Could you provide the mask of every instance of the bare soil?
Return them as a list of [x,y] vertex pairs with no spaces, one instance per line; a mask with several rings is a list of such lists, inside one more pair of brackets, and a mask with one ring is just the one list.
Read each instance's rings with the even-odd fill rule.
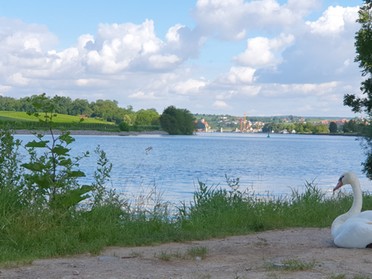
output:
[[[338,248],[333,245],[329,229],[306,228],[302,229],[295,229],[271,231],[248,235],[229,237],[204,241],[195,241],[184,243],[171,243],[154,246],[124,248],[120,247],[109,247],[98,255],[81,255],[64,258],[60,258],[37,260],[29,265],[6,269],[0,269],[0,278],[49,278],[69,278],[73,279],[98,278],[112,279],[121,278],[136,278],[140,279],[159,278],[225,278],[229,279],[258,278],[372,278],[372,249],[346,249]],[[195,251],[207,251],[198,255]]]

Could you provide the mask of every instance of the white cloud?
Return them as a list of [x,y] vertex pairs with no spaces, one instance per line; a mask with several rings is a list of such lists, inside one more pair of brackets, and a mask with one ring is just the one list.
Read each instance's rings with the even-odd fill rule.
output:
[[267,96],[274,97],[272,96],[281,97],[286,96],[286,98],[302,98],[305,96],[320,96],[327,95],[331,92],[334,92],[338,87],[340,85],[336,82],[328,82],[324,83],[318,83],[284,84],[272,84],[268,85],[263,88],[262,93]]
[[288,0],[286,6],[289,10],[293,11],[293,13],[299,16],[305,16],[310,13],[311,13],[312,10],[320,7],[321,5],[322,0]]
[[238,55],[235,59],[239,64],[249,66],[254,68],[271,67],[281,62],[280,55],[283,50],[291,44],[292,44],[294,40],[294,36],[292,35],[281,34],[278,38],[269,39],[264,37],[257,37],[248,39],[247,44],[247,48],[242,54]]
[[225,83],[236,84],[241,84],[241,83],[245,84],[249,84],[253,83],[254,79],[254,75],[256,70],[254,68],[248,67],[234,66],[233,68],[232,66],[226,76],[222,77],[219,82]]
[[292,4],[288,6],[279,4],[278,1],[272,0],[251,1],[235,0],[198,0],[196,6],[194,15],[203,33],[211,36],[215,35],[224,39],[241,40],[246,38],[249,34],[257,29],[264,31],[276,30],[279,28],[295,24],[300,19],[299,7],[303,11],[305,10],[304,5],[297,5]]
[[138,91],[134,93],[129,95],[128,97],[132,99],[147,100],[153,100],[157,99],[157,98],[154,93],[155,92],[151,92],[147,93],[142,91]]
[[178,94],[183,94],[183,95],[187,94],[191,94],[196,93],[203,89],[206,85],[206,81],[204,80],[188,79],[190,80],[182,81],[181,81],[175,84],[173,91]]
[[82,87],[86,87],[95,88],[100,87],[100,88],[109,86],[108,85],[108,81],[99,79],[91,78],[80,78],[82,79],[77,79],[75,82],[76,85]]
[[153,64],[153,68],[156,69],[164,69],[169,68],[179,63],[181,59],[178,56],[169,54],[170,55],[163,55],[155,54],[157,55],[152,55],[149,57],[149,61],[152,66]]
[[11,75],[8,80],[11,85],[16,86],[24,86],[28,85],[29,81],[29,79],[23,77],[21,73],[14,73],[16,74]]
[[358,8],[356,7],[352,7],[330,6],[323,14],[318,20],[312,22],[307,20],[306,24],[310,27],[310,32],[320,34],[326,36],[335,34],[339,34],[340,32],[344,31],[345,27],[346,26],[355,22],[357,18],[357,14]]
[[225,102],[226,101],[221,100],[216,100],[212,105],[214,108],[219,109],[226,109],[231,107]]

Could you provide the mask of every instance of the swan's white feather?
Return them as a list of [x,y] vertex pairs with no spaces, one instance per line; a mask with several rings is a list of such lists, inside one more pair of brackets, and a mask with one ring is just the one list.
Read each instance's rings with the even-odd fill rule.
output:
[[[360,215],[350,218],[338,228],[338,234],[335,236],[334,241],[335,245],[346,248],[366,248],[367,245],[372,243],[372,220],[361,217],[362,213]],[[363,215],[371,215],[372,213],[370,210]]]
[[[366,248],[366,246],[372,243],[372,210],[365,211],[361,212],[362,204],[362,193],[359,181],[357,177],[354,173],[349,172],[340,177],[338,186],[341,182],[341,186],[349,183],[352,186],[354,198],[353,204],[348,212],[337,217],[332,224],[332,235],[336,246],[347,248]],[[337,185],[335,189],[339,188]]]

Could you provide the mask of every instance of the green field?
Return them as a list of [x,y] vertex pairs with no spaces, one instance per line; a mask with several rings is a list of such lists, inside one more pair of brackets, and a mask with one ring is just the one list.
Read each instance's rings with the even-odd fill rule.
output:
[[[25,112],[5,111],[0,111],[0,121],[31,121],[38,122],[39,120],[35,116],[29,115]],[[79,116],[74,116],[62,114],[57,114],[57,116],[53,118],[53,121],[57,123],[77,123],[81,120]],[[83,123],[96,124],[110,124],[114,125],[114,123],[101,120],[93,118],[85,118],[83,122]]]

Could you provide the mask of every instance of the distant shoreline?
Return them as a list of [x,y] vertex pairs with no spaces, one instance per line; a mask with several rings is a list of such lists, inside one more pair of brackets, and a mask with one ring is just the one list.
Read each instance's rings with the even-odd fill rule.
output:
[[[119,132],[110,132],[91,130],[70,130],[68,131],[72,134],[70,135],[86,135],[107,136],[126,136],[147,135],[168,135],[168,133],[163,131],[150,131],[134,132],[136,131],[126,132],[123,131]],[[47,130],[15,130],[14,129],[13,134],[25,135],[32,134],[47,134],[50,132]],[[60,134],[62,130],[53,130],[56,134]]]
[[[170,134],[164,131],[145,131],[137,132],[133,131],[127,132],[123,131],[117,132],[109,132],[93,130],[68,130],[73,135],[83,135],[106,136],[126,136],[149,135],[168,135]],[[13,134],[25,135],[40,134],[49,134],[49,130],[29,130],[24,129],[20,130],[13,130]],[[322,133],[317,134],[307,133],[295,133],[298,135],[313,135],[336,136],[348,136],[361,137],[362,135],[355,133],[346,134],[342,134],[328,133],[330,134]],[[55,134],[60,134],[62,130],[54,130]],[[235,133],[233,132],[223,132],[222,134]],[[275,135],[278,133],[270,133],[270,135]],[[261,134],[267,134],[265,133],[258,133]]]

